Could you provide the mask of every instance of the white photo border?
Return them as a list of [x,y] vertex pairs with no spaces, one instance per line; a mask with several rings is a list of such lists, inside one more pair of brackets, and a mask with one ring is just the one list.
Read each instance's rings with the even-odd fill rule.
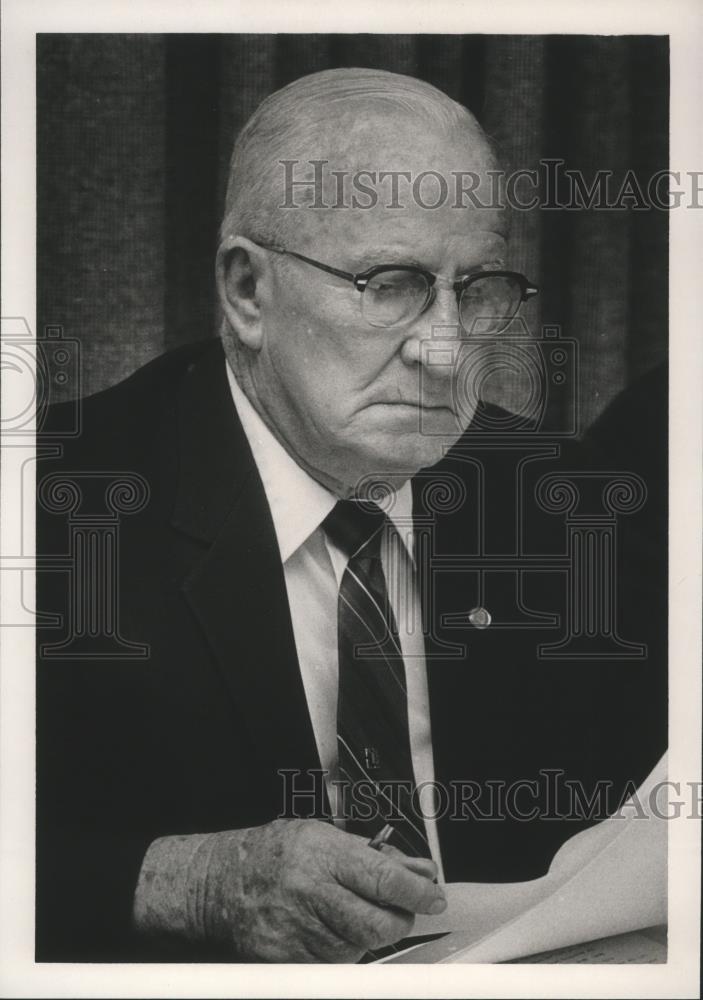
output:
[[[699,997],[700,871],[700,823],[683,818],[670,821],[669,959],[665,965],[630,966],[530,965],[321,966],[74,964],[34,963],[34,637],[32,627],[0,630],[0,887],[0,995],[22,997],[401,997]],[[24,317],[35,331],[35,35],[42,32],[293,33],[307,32],[571,34],[667,34],[671,41],[671,170],[703,171],[703,131],[699,122],[703,100],[703,8],[693,0],[597,0],[586,5],[574,0],[538,0],[528,5],[515,0],[388,0],[383,5],[363,0],[338,8],[308,0],[260,0],[255,5],[233,0],[151,2],[147,0],[3,0],[2,11],[2,317]],[[683,782],[701,782],[701,489],[703,353],[698,312],[703,211],[681,208],[670,213],[670,779]],[[21,490],[11,475],[2,475],[2,534],[12,532]],[[4,378],[3,410],[12,413],[14,384]]]

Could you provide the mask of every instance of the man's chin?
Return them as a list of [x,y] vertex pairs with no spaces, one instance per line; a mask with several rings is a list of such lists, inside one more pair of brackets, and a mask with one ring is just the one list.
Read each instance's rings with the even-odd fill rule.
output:
[[460,437],[461,432],[457,429],[453,434],[419,435],[400,435],[384,443],[385,447],[379,447],[365,457],[363,464],[365,471],[361,479],[367,480],[373,478],[381,480],[385,477],[394,482],[409,479],[420,470],[437,464]]

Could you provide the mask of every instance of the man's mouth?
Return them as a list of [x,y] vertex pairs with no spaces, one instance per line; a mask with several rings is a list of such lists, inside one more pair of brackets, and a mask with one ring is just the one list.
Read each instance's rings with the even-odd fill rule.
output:
[[416,400],[407,400],[393,399],[391,400],[380,400],[374,405],[379,405],[399,407],[410,407],[417,410],[447,410],[451,411],[451,406],[447,403],[442,403],[428,402]]

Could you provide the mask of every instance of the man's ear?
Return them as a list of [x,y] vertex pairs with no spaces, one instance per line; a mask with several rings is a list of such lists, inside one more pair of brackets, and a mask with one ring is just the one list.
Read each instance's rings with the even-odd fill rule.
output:
[[223,239],[218,249],[216,261],[216,279],[218,295],[223,312],[230,326],[243,344],[256,351],[261,348],[263,336],[261,301],[262,295],[262,281],[268,273],[269,266],[264,249],[244,237],[230,236]]

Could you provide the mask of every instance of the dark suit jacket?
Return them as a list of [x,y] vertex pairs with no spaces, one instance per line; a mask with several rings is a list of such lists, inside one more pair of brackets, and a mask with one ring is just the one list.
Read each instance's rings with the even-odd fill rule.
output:
[[[38,610],[65,616],[58,626],[40,629],[37,705],[37,960],[113,960],[198,957],[135,938],[130,921],[133,893],[144,852],[156,836],[249,827],[271,821],[283,811],[281,769],[309,771],[320,767],[300,676],[279,553],[262,485],[231,400],[220,343],[210,340],[163,356],[111,390],[83,401],[81,435],[65,442],[64,455],[39,462],[38,553],[47,560],[38,576]],[[647,658],[582,660],[537,655],[539,643],[558,643],[567,611],[563,560],[567,549],[565,517],[534,503],[536,481],[546,473],[583,467],[586,458],[577,446],[527,448],[473,429],[441,464],[414,479],[417,522],[431,525],[433,554],[440,559],[426,613],[428,672],[436,775],[447,789],[456,780],[481,793],[481,800],[441,819],[440,838],[448,880],[511,881],[542,876],[561,842],[597,818],[563,819],[564,788],[549,800],[541,770],[561,771],[592,793],[595,780],[610,780],[616,797],[647,774],[666,746],[665,580],[637,562],[638,547],[630,545],[618,588],[620,636],[649,646]],[[105,485],[128,471],[146,482],[149,497],[138,511],[120,514],[103,559],[118,553],[119,585],[110,626],[120,632],[106,644],[85,631],[90,609],[70,627],[68,552],[89,543],[90,516],[104,511]],[[516,801],[524,817],[505,815],[495,783],[538,780],[543,819],[523,819],[534,801],[524,790]],[[56,498],[57,473],[80,484],[83,500],[70,516]],[[119,638],[148,647],[147,657],[113,658]],[[518,546],[540,557],[533,573],[513,569]],[[476,630],[465,616],[475,606],[488,607],[494,624]],[[480,575],[475,559],[494,554],[497,567]],[[432,483],[454,491],[454,503],[432,491]],[[94,582],[84,591],[112,605]],[[44,429],[62,425],[58,410]],[[72,630],[83,635],[60,648]]]
[[644,543],[657,549],[659,564],[665,556],[668,532],[668,363],[657,366],[641,376],[616,397],[587,431],[587,440],[602,455],[603,463],[615,468],[628,468],[638,473],[647,484],[647,502],[635,515],[638,529]]

